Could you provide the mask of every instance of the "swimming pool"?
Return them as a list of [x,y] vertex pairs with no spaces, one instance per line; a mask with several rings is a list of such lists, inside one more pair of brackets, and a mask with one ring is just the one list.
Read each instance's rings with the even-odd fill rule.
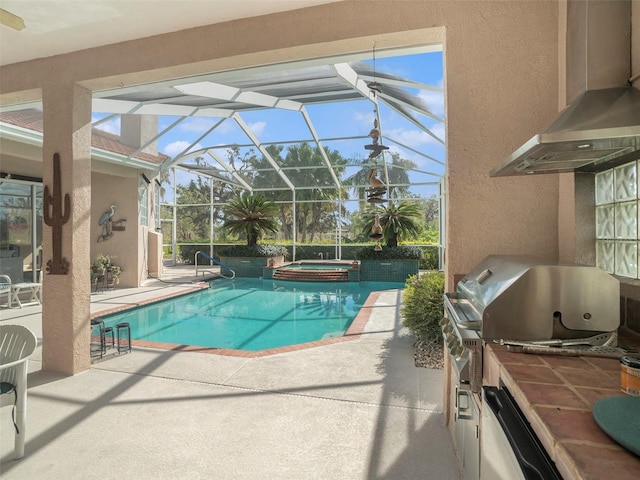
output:
[[256,351],[310,342],[343,335],[370,294],[375,291],[403,288],[405,284],[392,282],[354,282],[332,283],[310,282],[282,282],[250,278],[237,278],[233,280],[219,279],[211,281],[211,288],[115,314],[101,317],[107,327],[123,322],[130,322],[132,340],[225,349]]

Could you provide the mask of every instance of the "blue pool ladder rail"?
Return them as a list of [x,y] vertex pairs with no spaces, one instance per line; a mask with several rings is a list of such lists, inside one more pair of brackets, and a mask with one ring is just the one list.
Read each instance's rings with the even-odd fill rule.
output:
[[[231,279],[235,279],[235,271],[226,265],[216,260],[212,257],[206,253],[202,251],[197,251],[194,256],[194,260],[196,271],[196,278],[198,275],[198,256],[200,255],[207,259],[211,262],[220,266],[221,267],[220,274],[223,278]],[[231,272],[231,276],[227,276],[223,275],[222,270],[223,268]],[[208,270],[203,270],[203,274],[206,272],[211,273],[215,273]]]

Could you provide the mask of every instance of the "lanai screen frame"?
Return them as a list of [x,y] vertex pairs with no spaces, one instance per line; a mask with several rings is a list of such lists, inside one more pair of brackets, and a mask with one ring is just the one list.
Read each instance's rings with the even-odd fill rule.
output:
[[[309,138],[299,140],[312,142],[324,153],[323,146],[328,143],[347,139],[361,141],[363,146],[372,141],[367,135],[323,138],[315,128],[308,111],[312,104],[365,99],[371,103],[381,129],[381,144],[394,145],[424,157],[444,170],[444,151],[442,160],[426,155],[387,134],[380,120],[380,103],[402,116],[412,124],[444,145],[444,141],[423,124],[415,112],[429,117],[444,124],[444,119],[431,113],[424,103],[409,95],[402,87],[422,88],[444,94],[443,88],[426,85],[386,73],[375,62],[376,54],[379,59],[399,55],[443,51],[440,44],[376,52],[374,44],[372,51],[329,59],[317,59],[284,65],[273,65],[167,81],[160,84],[134,86],[94,94],[94,109],[111,112],[110,116],[101,118],[96,125],[123,114],[165,115],[174,117],[172,123],[158,133],[130,157],[168,134],[188,118],[209,117],[214,119],[210,129],[160,166],[161,170],[177,168],[193,170],[212,179],[226,174],[228,179],[251,193],[265,190],[243,181],[211,152],[227,147],[253,147],[267,159],[284,183],[283,189],[290,191],[295,213],[296,192],[306,187],[294,184],[279,165],[270,157],[266,149],[270,145],[295,143],[295,140],[281,141],[263,141],[256,135],[243,117],[247,112],[276,107],[300,113],[309,129]],[[198,142],[228,120],[235,122],[250,140],[245,144],[218,144],[197,148]],[[429,185],[440,189],[439,194],[443,199],[442,182],[445,173],[425,170],[419,173],[433,177],[433,181],[421,183],[407,183],[399,186]],[[194,157],[209,155],[218,165],[218,170],[206,172],[189,163]],[[312,186],[316,189],[335,188],[341,193],[344,185],[337,176],[328,158],[324,154],[324,161],[334,181],[333,186]],[[377,166],[381,166],[380,177],[389,188],[394,186],[389,182],[387,154],[383,153]],[[174,218],[174,232],[170,245],[175,259],[177,244]],[[296,82],[309,84],[306,89],[297,90],[289,85]],[[345,200],[340,193],[337,202],[338,213],[342,211]],[[336,256],[341,257],[341,235],[337,235]],[[368,85],[372,81],[382,85],[378,91],[369,90]],[[297,240],[295,224],[293,230],[293,243],[294,259]],[[444,244],[443,231],[441,227],[440,250]],[[373,59],[373,66],[358,61]]]

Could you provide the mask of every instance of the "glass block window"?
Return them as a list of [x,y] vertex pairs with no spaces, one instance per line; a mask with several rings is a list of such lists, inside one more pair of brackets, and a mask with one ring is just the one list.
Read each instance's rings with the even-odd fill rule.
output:
[[139,205],[139,216],[140,226],[149,226],[149,203],[148,184],[141,175],[139,181],[139,189],[138,193]]
[[639,206],[640,196],[640,189],[638,185],[638,162],[632,162],[597,174],[595,178],[595,186],[596,254],[596,266],[612,274],[633,278],[639,278],[638,259],[638,253],[640,241],[640,210]]

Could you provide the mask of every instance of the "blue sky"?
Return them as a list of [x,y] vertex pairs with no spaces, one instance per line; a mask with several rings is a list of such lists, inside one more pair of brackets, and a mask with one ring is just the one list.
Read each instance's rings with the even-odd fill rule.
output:
[[[402,158],[414,161],[420,171],[431,172],[436,175],[416,172],[410,173],[414,182],[438,182],[438,175],[444,175],[444,166],[423,156],[427,155],[445,164],[445,147],[398,114],[380,103],[381,130],[384,144],[390,148],[389,152],[398,152]],[[367,135],[373,126],[374,108],[372,102],[364,100],[307,106],[307,110],[320,138]],[[265,143],[292,140],[308,140],[312,138],[300,114],[292,111],[271,109],[243,113],[241,116],[261,142]],[[377,58],[374,64],[371,60],[367,61],[378,72],[389,73],[435,87],[443,87],[442,51],[406,56]],[[158,140],[158,151],[172,157],[186,149],[220,119],[216,118],[192,117],[183,122]],[[246,144],[251,142],[232,119],[228,119],[210,134],[193,145],[190,150],[228,144]],[[326,147],[339,151],[343,157],[351,159],[365,159],[369,154],[364,148],[367,139],[323,143]],[[444,96],[442,92],[412,89],[407,91],[422,98],[432,113],[439,117],[444,117]],[[420,122],[444,141],[445,125],[424,115],[416,114]],[[98,126],[103,129],[116,134],[120,134],[120,123],[117,119]],[[438,192],[437,187],[414,187],[412,191],[426,197]],[[178,117],[160,117],[158,127],[162,130],[175,121]],[[391,138],[423,154],[419,154],[396,145]],[[94,114],[94,121],[105,116],[100,114]],[[180,175],[187,182],[189,175]],[[355,173],[354,169],[346,175]]]

